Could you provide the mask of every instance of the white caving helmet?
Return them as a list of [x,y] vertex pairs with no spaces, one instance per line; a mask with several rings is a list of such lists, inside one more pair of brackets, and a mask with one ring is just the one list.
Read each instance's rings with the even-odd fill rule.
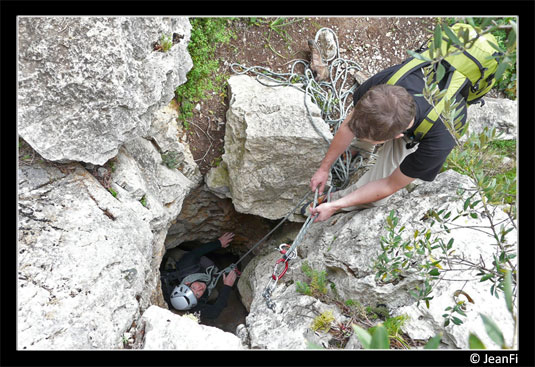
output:
[[197,299],[194,294],[192,290],[187,286],[182,284],[176,287],[175,287],[170,297],[172,306],[178,310],[189,310],[197,305]]

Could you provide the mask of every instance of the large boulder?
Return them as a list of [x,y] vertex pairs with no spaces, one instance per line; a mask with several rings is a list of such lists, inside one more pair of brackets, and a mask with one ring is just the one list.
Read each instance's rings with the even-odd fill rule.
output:
[[[454,281],[443,280],[434,286],[429,310],[422,301],[419,306],[409,292],[422,284],[420,278],[414,274],[407,274],[398,282],[384,284],[377,280],[372,266],[381,252],[380,237],[386,235],[385,222],[391,210],[395,210],[401,226],[405,226],[404,239],[412,236],[416,229],[429,228],[430,220],[424,220],[429,209],[448,209],[454,214],[461,209],[464,201],[456,192],[459,187],[471,187],[468,178],[453,171],[446,171],[438,176],[434,182],[417,185],[411,193],[405,189],[392,196],[386,206],[355,212],[336,214],[327,221],[313,224],[308,230],[298,248],[298,257],[290,262],[289,270],[279,282],[273,291],[272,298],[276,305],[275,312],[269,310],[262,295],[270,279],[276,260],[282,256],[276,252],[255,259],[249,263],[238,283],[240,293],[249,295],[243,300],[250,311],[246,323],[251,340],[251,347],[274,349],[284,348],[297,349],[303,348],[310,335],[307,329],[311,322],[310,315],[317,316],[325,310],[336,308],[334,304],[303,302],[304,296],[296,291],[296,281],[310,282],[301,269],[304,262],[319,271],[326,271],[328,280],[333,283],[340,300],[355,300],[366,306],[386,305],[392,315],[407,314],[410,318],[402,329],[413,339],[426,340],[444,331],[443,341],[450,348],[468,348],[468,332],[475,332],[489,347],[493,346],[485,331],[478,313],[483,313],[500,326],[509,345],[513,341],[514,324],[503,299],[491,295],[489,282],[479,282],[478,270],[448,271],[445,277]],[[462,217],[456,221],[450,234],[443,232],[437,234],[447,242],[450,237],[454,237],[455,253],[476,264],[481,259],[488,264],[492,263],[495,250],[491,236],[480,228],[489,224],[486,218],[466,220]],[[442,327],[444,309],[454,303],[454,293],[461,288],[473,299],[474,304],[467,302],[467,321],[461,326]],[[294,342],[283,346],[278,340],[281,335],[290,336]],[[508,242],[514,246],[516,242],[516,230],[508,234]],[[498,209],[495,213],[497,221],[506,220],[507,216]]]
[[[310,179],[319,165],[328,148],[328,140],[333,138],[327,124],[322,120],[319,108],[307,97],[305,103],[305,94],[292,86],[276,87],[265,86],[246,74],[229,78],[230,97],[229,108],[226,116],[225,151],[222,164],[206,176],[207,186],[220,197],[230,197],[238,212],[257,215],[273,220],[283,218],[297,203],[307,191]],[[290,220],[299,220],[292,216]]]
[[138,324],[136,331],[136,346],[138,349],[151,350],[238,350],[245,349],[240,339],[235,335],[214,327],[207,326],[199,324],[198,320],[192,315],[186,315],[180,316],[168,310],[155,306],[151,306],[143,315]]
[[[78,161],[101,165],[117,154],[122,144],[148,132],[155,111],[168,104],[173,97],[175,88],[186,81],[186,75],[193,65],[187,50],[191,26],[186,17],[20,17],[18,24],[18,70],[18,132],[41,156],[48,160],[60,162]],[[165,36],[173,38],[175,44],[166,52],[156,51],[154,46]]]

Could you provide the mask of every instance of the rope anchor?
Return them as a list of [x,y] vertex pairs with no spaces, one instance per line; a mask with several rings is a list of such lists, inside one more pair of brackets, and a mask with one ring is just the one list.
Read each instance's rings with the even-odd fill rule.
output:
[[[274,290],[278,282],[288,270],[288,261],[297,257],[297,247],[303,239],[304,235],[317,216],[317,215],[312,216],[310,213],[291,246],[287,244],[281,244],[278,249],[283,256],[276,261],[273,272],[267,285],[262,294],[266,301],[266,306],[274,312],[275,312],[275,303],[271,298],[273,290]],[[316,189],[314,194],[313,209],[318,205],[318,189]],[[283,266],[282,270],[278,270]]]
[[[325,136],[323,130],[319,129],[309,110],[308,100],[320,108],[323,121],[329,125],[331,131],[334,136],[352,107],[352,96],[358,85],[352,81],[352,72],[362,71],[362,67],[355,61],[340,58],[338,39],[335,32],[328,28],[321,28],[316,34],[314,42],[322,42],[329,37],[330,32],[334,41],[334,45],[328,55],[322,55],[323,60],[328,63],[328,80],[320,81],[314,79],[314,75],[310,63],[303,59],[292,60],[290,73],[277,73],[260,66],[247,67],[236,63],[230,65],[231,70],[236,74],[241,75],[249,73],[256,74],[256,80],[261,84],[267,87],[273,87],[288,86],[303,91],[304,104],[309,122],[317,133],[330,145],[332,138]],[[300,231],[291,245],[283,244],[278,249],[283,255],[276,263],[267,285],[262,294],[266,301],[266,306],[275,312],[275,304],[271,298],[278,281],[286,272],[288,268],[288,261],[297,257],[296,248],[309,227],[316,217],[309,215]],[[332,166],[330,174],[332,183],[331,188],[327,194],[328,200],[333,186],[340,190],[348,186],[351,176],[358,170],[364,167],[362,156],[353,157],[349,147],[345,153],[345,160],[339,157]],[[260,244],[294,212],[295,207],[287,215],[275,228],[252,248]],[[296,73],[297,66],[303,66],[304,74]],[[316,189],[313,208],[317,206],[318,190]],[[303,202],[309,193],[300,201]],[[369,157],[373,157],[372,152]]]

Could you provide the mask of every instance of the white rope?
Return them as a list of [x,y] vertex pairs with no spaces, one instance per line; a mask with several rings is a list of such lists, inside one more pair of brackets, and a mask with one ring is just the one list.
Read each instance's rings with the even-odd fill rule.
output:
[[[230,65],[231,70],[236,74],[254,74],[258,82],[267,87],[289,86],[304,91],[304,101],[308,118],[313,128],[328,144],[331,140],[319,129],[311,115],[308,104],[308,98],[321,109],[321,118],[329,125],[333,137],[353,106],[353,93],[357,86],[352,80],[351,70],[359,71],[363,70],[357,62],[341,58],[339,54],[338,38],[330,28],[321,28],[316,34],[316,42],[321,33],[327,31],[333,34],[336,45],[336,55],[326,60],[331,62],[328,66],[329,72],[329,80],[318,82],[314,79],[313,72],[308,61],[300,59],[294,60],[288,73],[277,73],[267,68],[259,66],[246,67],[236,63]],[[354,160],[349,147],[344,154],[345,158],[339,157],[331,169],[331,176],[334,181],[332,185],[338,190],[344,189],[348,185],[350,177],[363,166],[363,161],[361,156]],[[305,68],[303,73],[297,73],[296,68],[301,65]]]

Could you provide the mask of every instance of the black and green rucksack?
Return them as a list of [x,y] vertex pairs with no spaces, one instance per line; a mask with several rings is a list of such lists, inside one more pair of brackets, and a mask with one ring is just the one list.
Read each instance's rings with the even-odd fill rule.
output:
[[[466,103],[471,104],[477,102],[492,88],[496,81],[494,77],[498,66],[496,58],[499,54],[488,42],[498,43],[492,34],[486,34],[479,37],[466,51],[446,57],[442,62],[446,72],[445,76],[446,80],[445,88],[447,91],[445,95],[434,108],[430,108],[426,113],[426,117],[414,131],[413,142],[409,145],[413,146],[420,142],[423,137],[438,119],[444,108],[444,100],[455,98],[469,83],[469,93]],[[392,75],[387,84],[394,85],[398,84],[408,75],[416,70],[430,65],[432,61],[422,60],[416,57],[411,57]],[[458,35],[467,30],[469,34],[469,39],[477,38],[478,33],[475,28],[467,24],[458,23],[449,28]],[[447,42],[441,42],[442,55],[447,55]],[[430,50],[428,49],[420,53],[423,59],[429,59]],[[442,30],[442,39],[450,39],[449,35]],[[429,46],[435,41],[431,38]]]

